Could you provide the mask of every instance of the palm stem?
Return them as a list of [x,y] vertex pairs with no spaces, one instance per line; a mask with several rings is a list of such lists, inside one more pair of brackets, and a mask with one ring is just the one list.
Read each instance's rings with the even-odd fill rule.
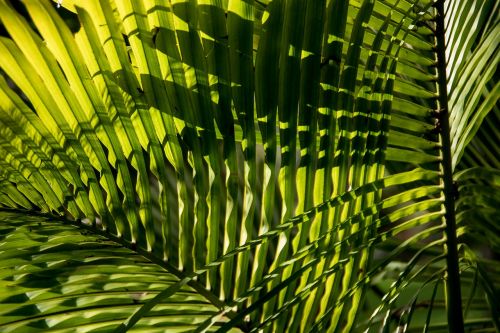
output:
[[457,246],[455,205],[451,146],[448,102],[445,47],[444,0],[436,1],[436,46],[437,60],[439,104],[438,122],[438,126],[441,143],[441,149],[442,159],[441,164],[445,198],[444,204],[445,208],[446,236],[446,243],[447,253],[446,257],[447,265],[446,298],[446,304],[449,332],[460,333],[464,332],[461,290],[460,285],[459,262]]

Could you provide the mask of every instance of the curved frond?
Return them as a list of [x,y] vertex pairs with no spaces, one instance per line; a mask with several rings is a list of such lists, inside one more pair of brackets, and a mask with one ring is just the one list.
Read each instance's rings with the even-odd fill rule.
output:
[[111,331],[260,331],[269,332],[420,331],[498,329],[499,270],[492,267],[500,252],[498,209],[499,199],[498,102],[499,21],[497,0],[360,0],[265,0],[76,1],[0,0],[0,165],[0,255],[3,259],[0,326],[7,331],[52,330]]

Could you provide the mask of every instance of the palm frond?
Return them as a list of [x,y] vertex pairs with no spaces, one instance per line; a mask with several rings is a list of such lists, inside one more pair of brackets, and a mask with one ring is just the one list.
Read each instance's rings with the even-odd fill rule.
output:
[[455,1],[407,0],[374,1],[228,0],[67,1],[61,2],[0,0],[0,20],[6,31],[0,38],[0,184],[1,234],[0,255],[3,259],[1,325],[5,331],[54,330],[108,331],[117,330],[316,332],[414,330],[424,331],[498,329],[498,293],[500,272],[475,249],[482,243],[496,256],[500,251],[497,214],[499,181],[498,144],[498,3],[492,0]]

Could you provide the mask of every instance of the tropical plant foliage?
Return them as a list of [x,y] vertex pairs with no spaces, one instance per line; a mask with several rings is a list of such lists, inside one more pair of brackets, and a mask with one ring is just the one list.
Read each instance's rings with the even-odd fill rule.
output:
[[492,0],[169,0],[65,0],[58,3],[36,0],[0,0],[0,18],[4,31],[0,41],[0,315],[0,332],[198,331],[333,332],[358,331],[448,331],[500,330],[500,231],[500,154],[498,65],[500,30],[498,1]]

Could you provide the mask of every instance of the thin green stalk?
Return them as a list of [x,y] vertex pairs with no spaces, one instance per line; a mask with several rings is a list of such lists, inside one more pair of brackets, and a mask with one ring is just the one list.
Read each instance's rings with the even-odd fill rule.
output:
[[464,332],[464,325],[462,307],[462,301],[460,285],[459,261],[457,246],[455,206],[452,162],[448,102],[446,70],[445,42],[444,1],[441,0],[436,2],[435,6],[436,10],[436,44],[439,103],[440,110],[437,116],[439,121],[438,126],[442,149],[441,150],[442,158],[441,165],[445,199],[444,204],[445,208],[446,253],[447,269],[446,292],[446,304],[449,332],[458,333]]

